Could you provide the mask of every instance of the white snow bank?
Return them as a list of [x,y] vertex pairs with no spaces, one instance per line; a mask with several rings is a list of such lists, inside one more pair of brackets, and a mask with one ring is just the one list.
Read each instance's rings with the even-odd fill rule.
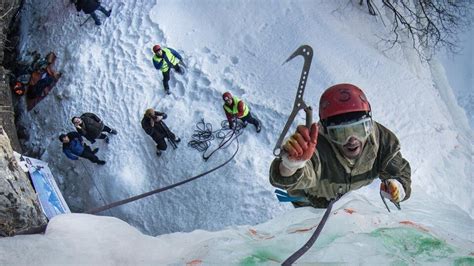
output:
[[[121,265],[177,264],[182,265],[231,265],[280,264],[307,241],[322,217],[324,211],[311,208],[300,208],[291,210],[265,223],[253,226],[232,227],[221,231],[213,232],[198,230],[188,233],[176,233],[152,237],[144,235],[122,221],[115,218],[76,214],[56,216],[49,224],[45,235],[20,236],[0,239],[0,265],[15,265],[30,264],[33,260],[36,265],[78,265],[82,264]],[[463,231],[474,225],[468,216],[458,216],[455,220],[445,217],[445,213],[453,213],[452,207],[441,204],[435,209],[406,206],[402,212],[396,211],[389,214],[380,201],[369,201],[357,195],[353,200],[345,198],[336,203],[326,225],[314,246],[300,259],[297,263],[327,263],[371,265],[409,264],[441,264],[468,265],[474,262],[473,252],[474,246],[472,235],[462,235]]]

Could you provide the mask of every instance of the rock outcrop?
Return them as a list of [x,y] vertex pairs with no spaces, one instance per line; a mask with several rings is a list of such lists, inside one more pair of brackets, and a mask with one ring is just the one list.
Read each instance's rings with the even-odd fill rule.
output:
[[47,221],[38,203],[37,198],[27,174],[22,171],[13,156],[13,151],[11,147],[9,137],[0,125],[0,236],[11,236],[16,234],[33,233],[42,231],[46,225]]
[[[14,159],[12,145],[17,152],[21,152],[14,121],[15,119],[12,104],[12,99],[11,90],[9,85],[8,72],[3,66],[0,66],[0,236],[11,236],[16,234],[20,234],[40,232],[45,228],[47,221],[40,208],[36,195],[29,178],[20,168]],[[12,57],[14,52],[15,47],[10,47],[6,50],[6,39],[13,24],[12,22],[20,7],[21,0],[16,0],[4,1],[0,0],[0,63],[5,63],[5,57]]]

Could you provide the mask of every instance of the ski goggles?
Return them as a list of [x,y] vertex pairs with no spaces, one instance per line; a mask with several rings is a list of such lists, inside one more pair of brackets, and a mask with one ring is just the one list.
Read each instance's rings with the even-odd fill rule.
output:
[[329,126],[326,127],[328,134],[330,140],[335,143],[343,145],[347,143],[351,137],[354,137],[361,141],[365,141],[372,131],[373,123],[371,117],[365,118],[358,121],[352,123]]

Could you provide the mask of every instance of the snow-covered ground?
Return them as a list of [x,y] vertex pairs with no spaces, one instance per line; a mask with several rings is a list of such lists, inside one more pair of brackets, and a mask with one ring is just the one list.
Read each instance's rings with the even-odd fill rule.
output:
[[[474,224],[472,146],[473,133],[465,113],[472,113],[472,105],[464,112],[457,103],[440,63],[423,64],[412,49],[398,46],[388,50],[378,41],[387,31],[377,17],[368,16],[366,7],[347,1],[212,1],[104,1],[104,6],[113,8],[112,16],[97,28],[92,21],[79,28],[85,16],[76,17],[75,9],[64,2],[27,0],[22,15],[22,51],[38,49],[43,54],[53,49],[58,55],[57,68],[65,73],[51,94],[22,120],[35,134],[29,145],[42,147],[46,150],[41,159],[49,162],[72,209],[85,210],[180,181],[216,166],[231,156],[236,146],[220,151],[206,162],[201,159],[200,153],[187,146],[196,124],[203,118],[217,129],[223,119],[221,94],[227,90],[245,100],[263,124],[263,130],[258,135],[250,125],[240,138],[240,149],[236,159],[222,169],[188,184],[103,213],[120,218],[147,235],[161,235],[156,238],[145,236],[116,219],[81,215],[65,215],[53,219],[45,236],[22,236],[0,240],[0,264],[26,263],[33,258],[40,264],[75,262],[80,263],[131,264],[144,263],[280,263],[306,241],[312,232],[303,230],[315,226],[322,216],[322,211],[309,208],[295,210],[288,205],[278,203],[267,178],[273,147],[292,108],[303,60],[299,57],[282,66],[282,62],[301,44],[313,46],[314,56],[304,97],[306,102],[317,109],[320,94],[330,85],[345,82],[354,83],[364,89],[371,103],[374,118],[395,132],[401,141],[403,155],[411,163],[413,184],[412,198],[402,204],[402,211],[388,214],[379,196],[377,183],[349,194],[336,204],[320,239],[302,262],[346,262],[358,264],[423,263],[473,263]],[[99,140],[94,146],[100,148],[98,155],[108,161],[105,166],[69,160],[62,154],[57,134],[73,130],[70,118],[84,112],[94,112],[120,133],[107,145]],[[156,157],[153,142],[141,129],[140,119],[149,106],[168,113],[167,125],[183,139],[177,150],[168,149],[160,158]],[[172,73],[171,86],[172,95],[165,96],[161,83],[161,74],[153,68],[151,47],[158,43],[181,51],[189,68],[183,77]],[[16,250],[36,249],[18,259]],[[296,123],[304,123],[302,114]]]

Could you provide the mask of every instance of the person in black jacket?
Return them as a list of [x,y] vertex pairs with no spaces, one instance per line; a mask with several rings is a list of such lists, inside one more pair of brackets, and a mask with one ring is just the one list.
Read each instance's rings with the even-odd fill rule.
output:
[[78,156],[79,157],[85,158],[91,161],[100,165],[104,165],[106,162],[100,159],[95,155],[99,149],[97,148],[93,150],[87,145],[84,143],[82,138],[80,134],[76,132],[69,132],[68,134],[60,134],[59,139],[63,144],[63,149],[62,147],[64,153],[69,159],[74,160],[78,160]]
[[107,135],[101,132],[106,132],[115,135],[117,134],[117,131],[105,125],[101,119],[96,115],[92,113],[83,113],[80,117],[74,116],[71,120],[75,127],[78,132],[88,140],[92,143],[95,143],[95,139],[104,139],[106,143],[109,143],[109,139]]
[[108,17],[109,17],[111,13],[111,9],[107,11],[104,7],[102,7],[100,2],[97,0],[72,0],[72,1],[75,5],[78,12],[82,11],[86,14],[90,14],[91,16],[94,20],[96,25],[101,25],[101,23],[95,11],[98,10],[100,11]]
[[167,149],[167,144],[164,138],[167,138],[172,144],[175,148],[176,143],[180,142],[181,139],[175,136],[175,134],[169,130],[169,129],[163,121],[167,116],[165,113],[156,111],[152,108],[147,109],[141,122],[142,127],[147,134],[151,136],[156,143],[157,152],[156,152],[159,157],[162,152]]

